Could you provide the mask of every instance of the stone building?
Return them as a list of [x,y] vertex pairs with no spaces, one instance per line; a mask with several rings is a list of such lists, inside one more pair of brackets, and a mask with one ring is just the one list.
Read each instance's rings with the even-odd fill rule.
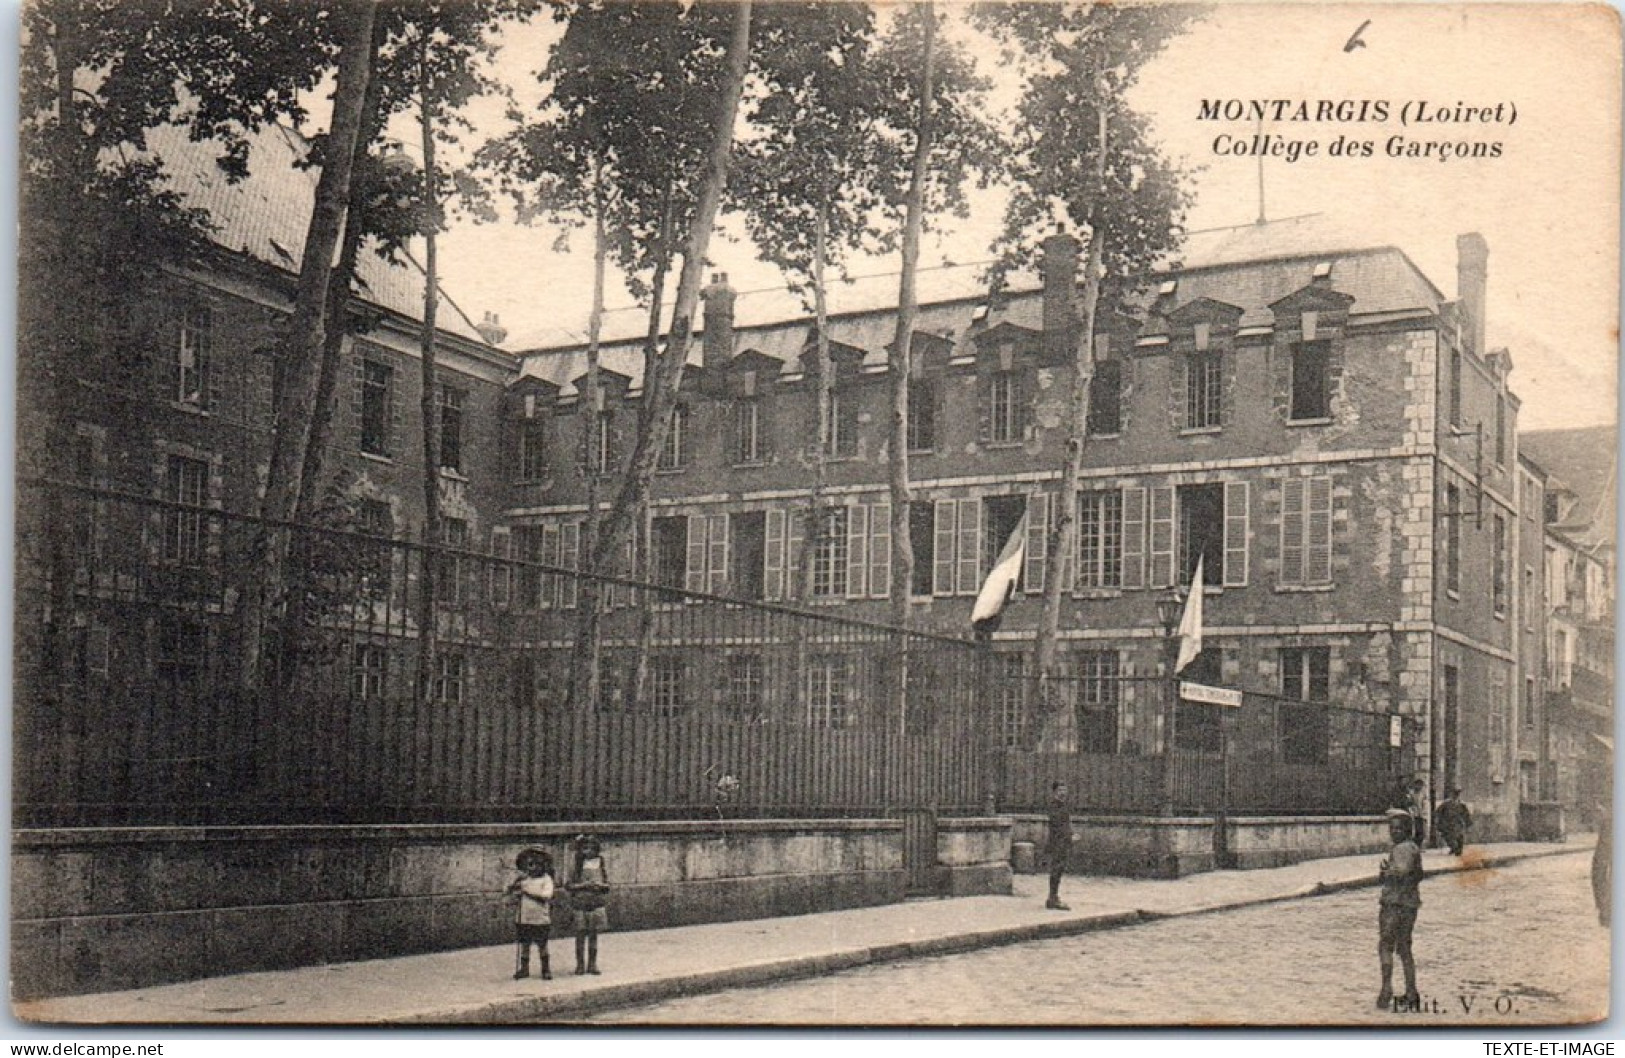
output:
[[[1122,678],[1166,674],[1165,632],[1155,603],[1203,562],[1208,648],[1183,677],[1258,694],[1266,707],[1242,711],[1230,741],[1236,759],[1325,765],[1370,749],[1348,729],[1349,709],[1410,717],[1417,766],[1435,795],[1459,782],[1486,835],[1516,827],[1521,729],[1510,719],[1533,661],[1520,653],[1518,555],[1523,553],[1516,474],[1518,401],[1508,388],[1509,356],[1484,344],[1488,247],[1476,233],[1460,237],[1456,298],[1449,298],[1398,249],[1336,239],[1309,218],[1192,235],[1182,268],[1157,274],[1100,315],[1077,552],[1057,570],[1043,556],[1062,465],[1078,244],[1063,235],[1045,243],[1041,288],[921,305],[911,367],[913,611],[918,627],[964,635],[983,575],[1015,526],[1026,524],[1025,569],[994,644],[1015,666],[1031,645],[1045,576],[1064,578],[1063,646],[1082,682],[1077,711],[1043,739],[1053,748],[1125,755],[1161,749],[1166,712],[1156,683]],[[831,317],[832,395],[820,514],[809,503],[818,436],[813,322],[805,317],[742,323],[738,295],[715,275],[650,504],[651,560],[656,579],[722,594],[805,603],[884,621],[888,612],[887,349],[896,325],[887,307]],[[536,558],[570,564],[584,511],[582,475],[559,472],[582,452],[611,471],[640,393],[641,340],[630,337],[603,347],[608,382],[589,444],[581,346],[528,349],[510,397],[511,427],[549,455],[515,462],[505,520]],[[1176,745],[1198,753],[1219,749],[1218,710],[1182,702],[1174,724]],[[772,707],[817,720],[866,708],[856,687],[839,703],[785,700]],[[1029,713],[1018,683],[1000,693],[1001,738],[1017,744]],[[825,528],[798,570],[810,518]],[[678,667],[674,682],[703,679]]]

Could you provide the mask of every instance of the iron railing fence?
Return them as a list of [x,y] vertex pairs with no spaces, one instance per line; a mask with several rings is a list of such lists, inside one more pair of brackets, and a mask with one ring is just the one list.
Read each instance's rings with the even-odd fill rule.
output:
[[[80,486],[19,483],[19,509],[32,511],[18,554],[13,806],[20,826],[348,822],[472,822],[490,820],[840,815],[1042,809],[1054,778],[1068,778],[1079,811],[1133,813],[1248,805],[1300,812],[1353,811],[1396,772],[1385,715],[1327,708],[1325,756],[1283,760],[1283,749],[1304,742],[1265,696],[1250,695],[1233,720],[1230,786],[1213,780],[1218,755],[1195,749],[1164,758],[1158,751],[1168,681],[1116,670],[1109,651],[1068,650],[1061,673],[1038,682],[1022,644],[987,644],[860,621],[824,605],[789,606],[725,597],[539,562],[500,539],[489,549],[391,539],[376,511],[334,515],[330,526],[284,526],[300,593],[280,610],[299,626],[268,677],[246,678],[242,599],[261,588],[266,524],[192,503]],[[582,651],[584,603],[598,598],[597,651]],[[433,628],[434,650],[420,689],[421,628]],[[425,569],[438,584],[424,606]]]

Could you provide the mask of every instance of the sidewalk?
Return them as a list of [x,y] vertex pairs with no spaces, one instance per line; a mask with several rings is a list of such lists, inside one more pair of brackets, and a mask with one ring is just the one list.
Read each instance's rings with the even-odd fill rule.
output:
[[[1016,876],[1016,895],[914,900],[902,904],[782,918],[701,925],[604,936],[601,943],[602,977],[573,975],[573,944],[568,938],[551,944],[555,980],[511,980],[512,948],[507,945],[216,978],[127,991],[14,1003],[14,1014],[22,1020],[51,1023],[367,1024],[552,1022],[574,1020],[592,1012],[679,996],[822,974],[871,963],[953,952],[1130,925],[1152,918],[1199,914],[1374,885],[1377,854],[1305,862],[1281,868],[1205,873],[1169,881],[1069,875],[1061,890],[1070,912],[1044,910],[1045,876]],[[1425,853],[1429,876],[1478,867],[1492,868],[1525,859],[1590,851],[1590,837],[1564,845],[1508,843],[1469,847],[1462,862],[1442,850]]]

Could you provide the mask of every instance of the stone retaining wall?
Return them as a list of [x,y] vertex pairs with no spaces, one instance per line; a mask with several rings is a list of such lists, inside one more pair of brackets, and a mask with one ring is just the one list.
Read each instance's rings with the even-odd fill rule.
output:
[[[500,894],[514,875],[514,855],[527,844],[549,848],[562,872],[578,824],[454,826],[116,828],[14,831],[12,854],[12,981],[14,998],[131,988],[197,977],[500,943],[512,938],[511,906]],[[900,901],[905,893],[901,825],[895,819],[613,823],[597,824],[613,889],[610,906],[612,929],[638,929],[813,912]],[[950,825],[944,840],[955,858],[976,842]],[[567,934],[569,914],[559,914],[553,932]]]
[[949,896],[985,895],[990,894],[1008,895],[1013,892],[1011,863],[1012,821],[1010,817],[940,818],[937,824],[937,862],[941,875],[937,889],[939,894]]

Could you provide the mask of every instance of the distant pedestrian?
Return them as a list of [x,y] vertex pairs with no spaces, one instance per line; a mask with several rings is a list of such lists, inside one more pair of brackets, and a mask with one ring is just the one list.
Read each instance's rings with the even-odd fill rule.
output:
[[1459,787],[1450,787],[1446,800],[1439,804],[1435,812],[1434,829],[1437,835],[1449,848],[1451,853],[1458,857],[1462,855],[1467,833],[1472,823],[1471,811],[1460,799],[1461,791]]
[[553,860],[546,851],[534,847],[523,850],[516,858],[516,867],[521,874],[507,888],[508,895],[517,897],[515,924],[517,950],[514,980],[528,978],[530,969],[530,946],[535,943],[539,952],[540,975],[543,980],[551,980],[548,945],[551,926],[551,906],[555,892]]
[[1378,1009],[1388,1009],[1393,1006],[1392,977],[1394,957],[1397,952],[1402,966],[1406,988],[1401,1009],[1415,1011],[1421,1009],[1412,946],[1412,933],[1421,902],[1419,888],[1423,873],[1420,848],[1413,838],[1414,818],[1407,810],[1395,808],[1387,811],[1392,847],[1388,857],[1382,861],[1379,871],[1381,890],[1379,909],[1379,959],[1382,983],[1377,1002]]
[[576,974],[598,974],[598,935],[608,929],[607,902],[609,887],[606,867],[598,840],[590,835],[582,834],[575,839],[574,865],[566,886],[574,913]]
[[1611,808],[1607,805],[1601,805],[1597,817],[1597,836],[1591,867],[1591,883],[1600,925],[1608,928],[1611,924],[1612,846],[1612,827]]
[[1069,906],[1061,901],[1059,895],[1060,882],[1069,862],[1073,840],[1071,809],[1068,798],[1068,787],[1064,781],[1054,781],[1052,785],[1046,849],[1049,861],[1049,893],[1045,908],[1055,910],[1070,910]]

